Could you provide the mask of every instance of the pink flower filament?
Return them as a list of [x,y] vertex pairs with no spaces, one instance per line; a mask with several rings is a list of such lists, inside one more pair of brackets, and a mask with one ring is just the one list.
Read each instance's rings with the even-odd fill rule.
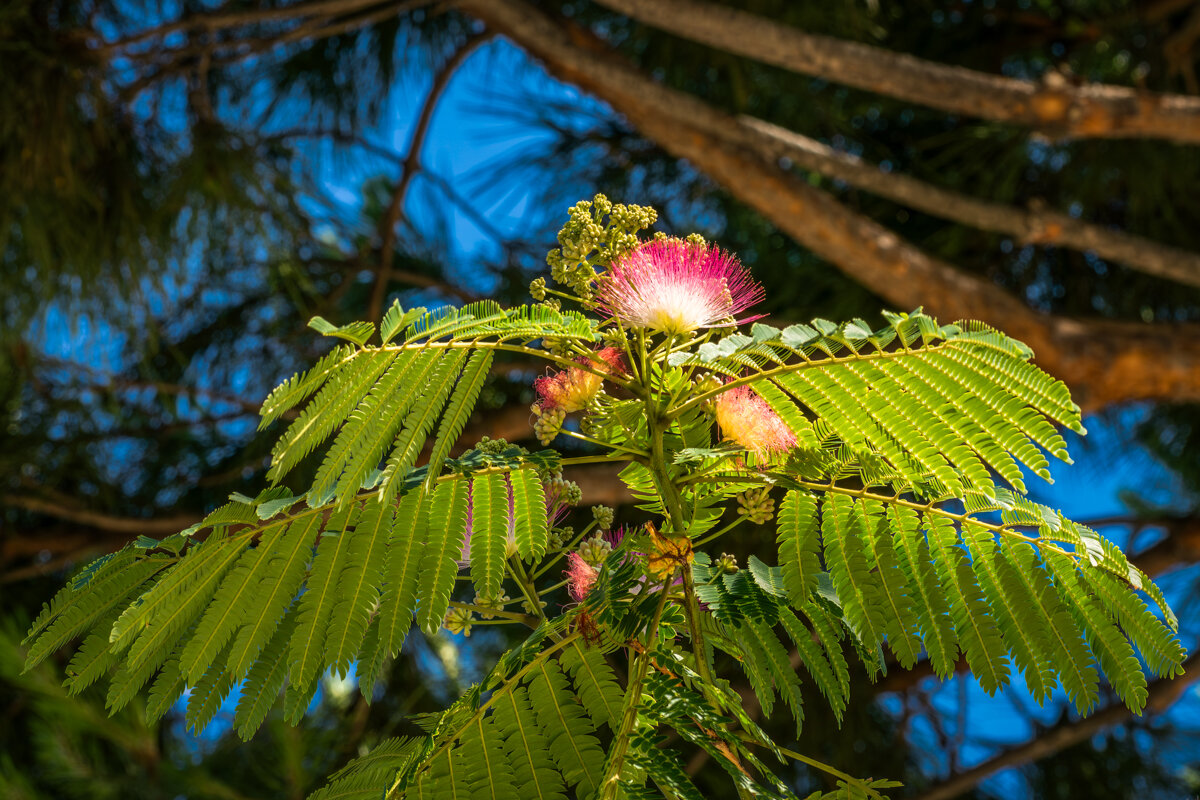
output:
[[739,386],[721,393],[716,399],[716,419],[723,437],[733,441],[745,449],[760,457],[788,451],[796,445],[795,435],[764,399],[748,386]]
[[642,244],[622,256],[601,279],[596,302],[603,311],[628,324],[672,334],[684,333],[722,323],[764,299],[764,291],[735,256],[715,246],[693,244],[677,239],[661,239]]

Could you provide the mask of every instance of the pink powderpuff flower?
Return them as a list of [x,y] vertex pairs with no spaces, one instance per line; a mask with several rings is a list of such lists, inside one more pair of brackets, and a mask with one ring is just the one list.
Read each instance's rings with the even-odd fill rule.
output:
[[568,569],[564,572],[568,579],[567,589],[570,596],[577,602],[582,602],[593,589],[598,576],[598,571],[582,558],[578,553],[573,552],[568,555]]
[[731,440],[760,458],[788,451],[796,445],[795,435],[763,398],[748,386],[739,386],[719,394],[715,401],[716,419],[723,437]]
[[[543,410],[560,409],[565,413],[582,410],[598,394],[603,382],[603,377],[593,372],[575,367],[570,367],[554,374],[541,377],[534,381],[533,387],[539,396],[539,405]],[[590,357],[579,357],[576,362],[612,374],[626,374],[625,366],[619,349],[607,346]]]
[[[763,300],[766,293],[735,256],[717,247],[690,243],[677,239],[660,239],[641,244],[618,259],[601,279],[596,297],[598,306],[606,313],[630,325],[656,330],[673,335],[715,326]],[[737,321],[744,322],[757,317]]]

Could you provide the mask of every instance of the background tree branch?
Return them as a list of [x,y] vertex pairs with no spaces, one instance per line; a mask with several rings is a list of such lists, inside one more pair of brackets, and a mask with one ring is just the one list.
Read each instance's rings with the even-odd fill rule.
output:
[[491,34],[484,34],[470,38],[453,52],[435,74],[427,96],[417,118],[406,154],[403,160],[402,171],[389,203],[381,218],[380,227],[381,242],[379,263],[366,314],[366,319],[375,320],[381,318],[388,284],[393,275],[392,261],[394,256],[396,229],[402,215],[405,198],[412,181],[421,168],[421,151],[428,133],[437,104],[458,68]]
[[810,138],[755,118],[743,115],[737,118],[738,123],[762,138],[754,144],[763,155],[789,159],[801,167],[934,216],[977,228],[1013,236],[1019,243],[1067,247],[1121,263],[1147,274],[1200,288],[1200,254],[1165,245],[1116,229],[1093,224],[1035,203],[1024,209],[980,199],[939,187],[901,173],[887,171],[856,156],[836,150]]
[[1124,87],[1084,83],[1078,85],[1058,73],[1049,72],[1038,82],[998,76],[929,61],[867,45],[811,34],[732,7],[690,0],[597,0],[600,4],[649,25],[722,50],[799,73],[958,114],[1031,127],[1055,137],[1152,137],[1193,144],[1200,143],[1200,98],[1142,91]]

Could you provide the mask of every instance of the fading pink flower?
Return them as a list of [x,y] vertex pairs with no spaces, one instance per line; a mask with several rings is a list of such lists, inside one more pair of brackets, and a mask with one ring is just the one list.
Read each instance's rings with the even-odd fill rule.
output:
[[623,354],[619,348],[610,346],[597,351],[593,360],[598,366],[603,365],[603,369],[611,375],[623,376],[628,374]]
[[679,334],[717,325],[764,299],[765,292],[735,256],[717,247],[690,243],[677,239],[662,239],[641,244],[618,259],[601,279],[596,298],[599,308],[626,323],[671,334]]
[[598,571],[582,558],[578,553],[573,552],[568,555],[568,567],[565,573],[568,579],[567,589],[571,597],[577,602],[581,602],[593,589],[598,576]]
[[748,386],[737,386],[718,395],[715,402],[716,419],[723,437],[731,440],[759,457],[788,451],[796,445],[795,435],[763,398]]
[[[539,405],[543,410],[560,409],[566,413],[582,410],[596,395],[603,385],[603,376],[575,366],[534,380],[533,387],[539,396]],[[591,357],[579,357],[576,362],[610,374],[622,374],[626,372],[620,349],[608,347],[600,350]]]

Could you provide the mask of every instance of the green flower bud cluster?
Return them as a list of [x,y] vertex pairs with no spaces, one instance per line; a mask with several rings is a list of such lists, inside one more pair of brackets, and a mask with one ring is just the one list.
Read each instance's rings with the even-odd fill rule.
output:
[[615,513],[613,508],[603,505],[596,505],[591,508],[594,520],[595,520],[600,531],[609,530],[613,524]]
[[[486,608],[501,611],[507,603],[511,602],[511,598],[507,594],[502,594],[496,597],[476,595],[473,601],[473,604],[482,608]],[[492,619],[495,615],[480,611],[479,614],[482,619]]]
[[650,227],[657,220],[657,213],[651,208],[634,205],[614,204],[601,194],[597,194],[592,201],[581,201],[570,209],[568,221],[558,234],[559,248],[548,252],[547,259],[553,280],[559,284],[568,287],[584,300],[590,299],[596,274],[596,267],[605,268],[615,259],[638,244],[637,232]]
[[466,637],[470,636],[474,617],[470,610],[462,608],[451,608],[448,612],[443,624],[448,631],[453,634],[461,634]]
[[602,342],[604,346],[616,347],[621,349],[625,349],[628,338],[624,330],[619,327],[614,326],[601,331]]
[[722,553],[713,563],[713,570],[719,574],[735,574],[739,569],[736,557],[727,553]]
[[774,516],[774,502],[769,496],[769,486],[764,488],[747,491],[737,496],[739,512],[757,524],[764,524],[770,521]]
[[530,285],[529,290],[532,299],[539,302],[546,300],[546,283],[545,278],[540,277],[533,280]]
[[574,506],[578,504],[582,498],[582,491],[576,483],[566,480],[562,477],[561,472],[557,472],[546,481],[549,484],[546,489],[548,494],[552,492],[561,492],[563,500],[567,505]]
[[492,455],[498,455],[508,449],[512,445],[502,438],[493,439],[485,435],[480,439],[475,448],[480,453]]
[[574,534],[573,530],[569,525],[552,529],[548,535],[548,547],[552,550],[557,550],[562,548],[573,538]]
[[[707,244],[706,240],[701,234],[693,232],[684,237],[684,241],[690,244],[703,247]],[[669,239],[673,239],[678,240],[678,238],[664,232],[659,231],[654,234],[653,239],[657,241],[661,241]]]
[[582,542],[577,550],[579,555],[586,563],[598,568],[606,560],[612,549],[611,544],[598,534]]
[[[694,390],[696,395],[704,394],[720,387],[721,383],[719,379],[713,374],[707,374],[693,379]],[[705,410],[711,412],[713,408],[714,399],[710,398],[704,402],[703,406]]]
[[535,436],[543,446],[547,446],[560,434],[567,413],[560,408],[543,409],[535,403],[531,408],[535,416],[534,428]]
[[557,356],[567,358],[576,355],[570,350],[570,341],[557,337],[543,337],[541,343],[543,349]]
[[521,606],[525,613],[532,615],[537,613],[538,610],[547,608],[547,602],[539,598],[538,602],[538,606],[536,609],[529,599],[522,600],[522,606]]

